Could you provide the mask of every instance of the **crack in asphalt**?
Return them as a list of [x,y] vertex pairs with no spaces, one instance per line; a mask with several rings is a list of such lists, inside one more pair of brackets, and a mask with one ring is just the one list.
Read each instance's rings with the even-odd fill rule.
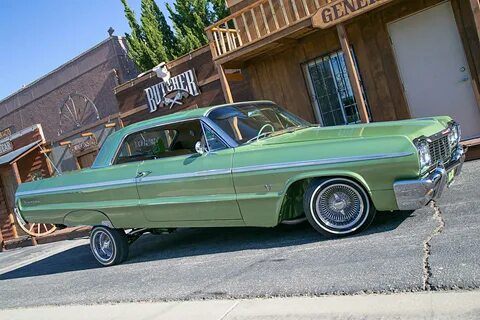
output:
[[443,217],[440,209],[434,201],[432,201],[431,206],[434,210],[433,218],[436,220],[437,224],[436,228],[432,232],[423,243],[423,291],[436,291],[437,289],[431,282],[432,271],[430,263],[431,249],[431,242],[433,238],[441,234],[445,227],[445,221]]

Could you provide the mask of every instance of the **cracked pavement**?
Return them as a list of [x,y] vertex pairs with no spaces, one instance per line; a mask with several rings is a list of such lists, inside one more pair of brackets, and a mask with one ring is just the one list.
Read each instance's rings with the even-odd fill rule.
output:
[[[436,204],[413,212],[379,213],[372,227],[366,232],[353,237],[338,239],[327,239],[318,234],[307,224],[266,229],[256,228],[185,229],[170,235],[156,236],[146,235],[132,245],[129,259],[125,264],[109,268],[98,267],[91,254],[86,240],[67,241],[53,246],[65,246],[65,250],[57,250],[53,254],[42,256],[41,251],[53,250],[51,245],[0,253],[0,309],[43,305],[90,304],[130,301],[148,301],[247,298],[252,297],[332,295],[468,289],[480,288],[480,195],[480,161],[465,163],[463,173]],[[15,264],[19,255],[32,258],[21,265]]]

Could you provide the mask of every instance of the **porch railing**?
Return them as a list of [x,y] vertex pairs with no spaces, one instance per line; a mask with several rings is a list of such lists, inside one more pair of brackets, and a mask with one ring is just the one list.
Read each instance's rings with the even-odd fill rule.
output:
[[327,0],[259,0],[206,28],[207,35],[215,58],[221,57],[247,45],[258,41],[311,17],[320,7],[331,1]]

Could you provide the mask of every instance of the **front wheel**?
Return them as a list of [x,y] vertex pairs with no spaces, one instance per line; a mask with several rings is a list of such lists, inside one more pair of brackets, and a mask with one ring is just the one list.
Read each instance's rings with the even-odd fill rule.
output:
[[92,230],[90,236],[90,247],[94,257],[98,262],[104,266],[112,266],[121,263],[127,259],[129,251],[128,239],[124,231],[120,229],[113,229],[103,226],[95,226]]
[[304,196],[304,207],[307,219],[314,228],[321,233],[327,236],[345,236],[350,235],[365,229],[370,225],[374,218],[376,211],[363,187],[351,180],[343,178],[331,178],[327,179],[317,179],[311,182]]

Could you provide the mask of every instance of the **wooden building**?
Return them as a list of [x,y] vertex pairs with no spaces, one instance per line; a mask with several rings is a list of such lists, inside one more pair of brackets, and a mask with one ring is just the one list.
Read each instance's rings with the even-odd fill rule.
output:
[[[50,163],[45,156],[44,152],[46,143],[41,124],[37,124],[12,133],[7,130],[0,132],[0,239],[0,245],[3,245],[3,241],[12,240],[23,233],[18,222],[14,219],[15,193],[17,186],[21,183],[44,178],[51,176],[53,172]],[[36,225],[43,229],[34,232],[45,233],[53,226],[41,225]],[[30,224],[29,228],[34,226]]]
[[480,44],[479,40],[480,20],[480,0],[284,0],[226,0],[232,14],[206,29],[214,61],[218,67],[220,79],[225,79],[226,96],[233,101],[229,88],[229,81],[222,76],[231,69],[241,69],[250,82],[254,99],[270,99],[310,121],[326,126],[373,121],[383,121],[440,115],[450,115],[462,125],[464,139],[480,138]]
[[[120,121],[125,125],[183,110],[225,103],[226,100],[217,68],[213,61],[209,46],[205,46],[166,64],[161,68],[149,71],[116,87],[114,90],[118,103]],[[249,100],[253,98],[250,88],[250,84],[241,71],[233,69],[222,75],[228,79],[234,98],[239,101]]]

